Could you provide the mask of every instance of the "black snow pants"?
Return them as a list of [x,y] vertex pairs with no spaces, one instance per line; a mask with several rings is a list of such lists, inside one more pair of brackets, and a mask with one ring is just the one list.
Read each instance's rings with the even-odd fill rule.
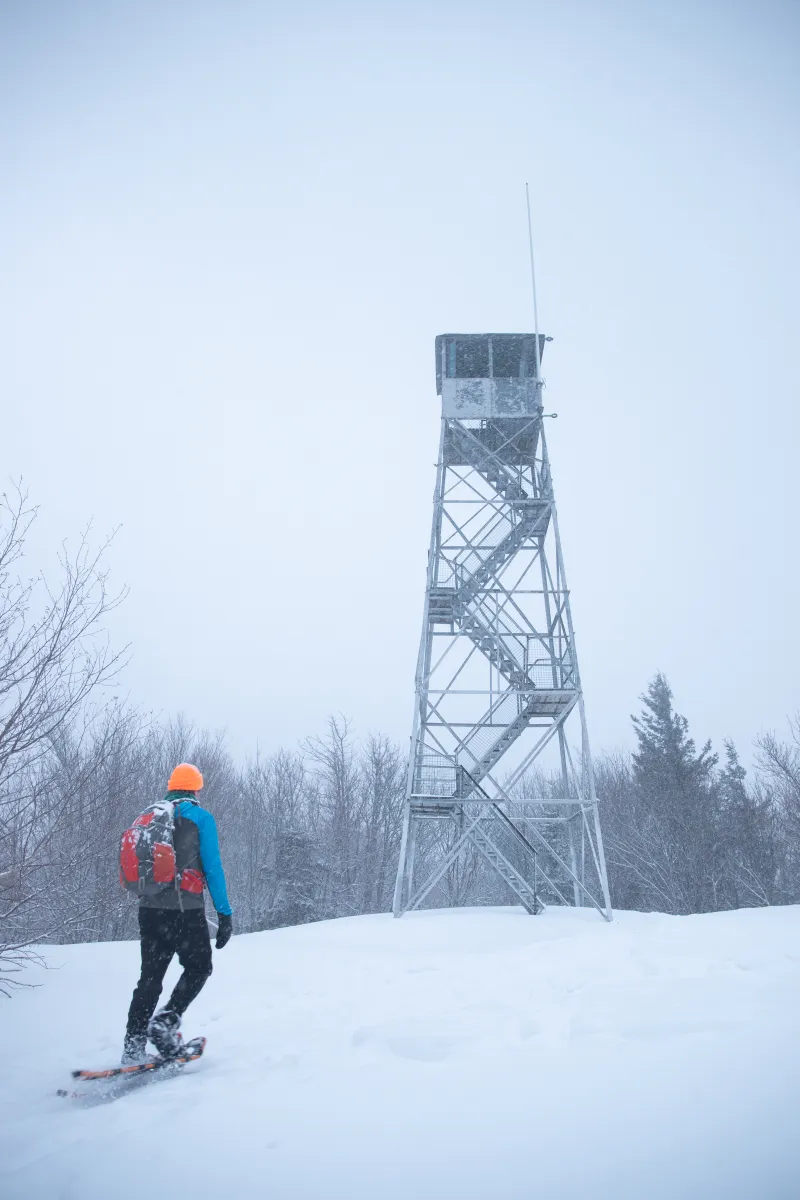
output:
[[176,953],[183,971],[166,1007],[181,1014],[196,997],[212,972],[212,959],[210,938],[204,911],[200,909],[181,911],[140,906],[138,915],[141,941],[141,976],[134,991],[127,1022],[126,1041],[146,1039],[148,1025],[157,1005],[166,971]]

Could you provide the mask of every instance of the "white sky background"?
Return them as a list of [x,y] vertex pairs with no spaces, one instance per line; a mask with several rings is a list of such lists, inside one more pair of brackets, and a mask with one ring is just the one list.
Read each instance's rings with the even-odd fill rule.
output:
[[523,186],[531,180],[542,330],[555,338],[544,358],[551,453],[593,745],[630,744],[629,717],[654,671],[664,669],[698,740],[733,735],[746,755],[752,737],[798,708],[798,422],[800,5],[789,0],[735,2],[388,3],[46,3],[0,2],[0,390],[0,476],[23,476],[43,511],[34,549],[38,561],[92,517],[99,534],[121,524],[110,557],[114,578],[132,589],[111,630],[135,650],[123,684],[137,704],[228,731],[236,753],[270,749],[321,729],[332,711],[406,742],[410,724],[438,434],[433,342],[440,331],[518,331],[532,327]]

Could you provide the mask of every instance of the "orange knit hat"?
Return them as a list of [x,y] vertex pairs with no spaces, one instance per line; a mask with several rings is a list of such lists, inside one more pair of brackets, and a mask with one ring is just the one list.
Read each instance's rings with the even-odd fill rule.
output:
[[203,788],[203,779],[202,775],[196,766],[186,763],[180,763],[172,772],[168,784],[168,791],[179,790],[197,791]]

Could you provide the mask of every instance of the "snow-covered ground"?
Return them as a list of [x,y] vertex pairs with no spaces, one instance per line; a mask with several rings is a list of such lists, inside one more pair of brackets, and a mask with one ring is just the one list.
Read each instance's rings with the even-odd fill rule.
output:
[[185,1034],[208,1034],[207,1055],[174,1078],[150,1082],[110,1102],[89,1107],[54,1096],[73,1066],[109,1065],[118,1057],[127,1005],[137,975],[138,947],[133,942],[49,948],[49,969],[29,973],[38,987],[0,1004],[0,1195],[6,1200],[137,1200],[150,1196],[224,1200],[262,1196],[271,1200],[437,1200],[502,1197],[506,1200],[679,1200],[800,1197],[800,907],[681,918],[620,912],[611,926],[589,911],[551,910],[535,920],[516,909],[477,909],[354,918],[236,938],[215,960],[215,974],[185,1020]]

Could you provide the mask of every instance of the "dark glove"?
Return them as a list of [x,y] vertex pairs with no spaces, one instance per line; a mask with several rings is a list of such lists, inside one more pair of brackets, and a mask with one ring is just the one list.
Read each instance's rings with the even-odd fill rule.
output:
[[233,931],[232,916],[217,913],[218,923],[217,935],[215,945],[218,950],[222,949],[230,940]]

